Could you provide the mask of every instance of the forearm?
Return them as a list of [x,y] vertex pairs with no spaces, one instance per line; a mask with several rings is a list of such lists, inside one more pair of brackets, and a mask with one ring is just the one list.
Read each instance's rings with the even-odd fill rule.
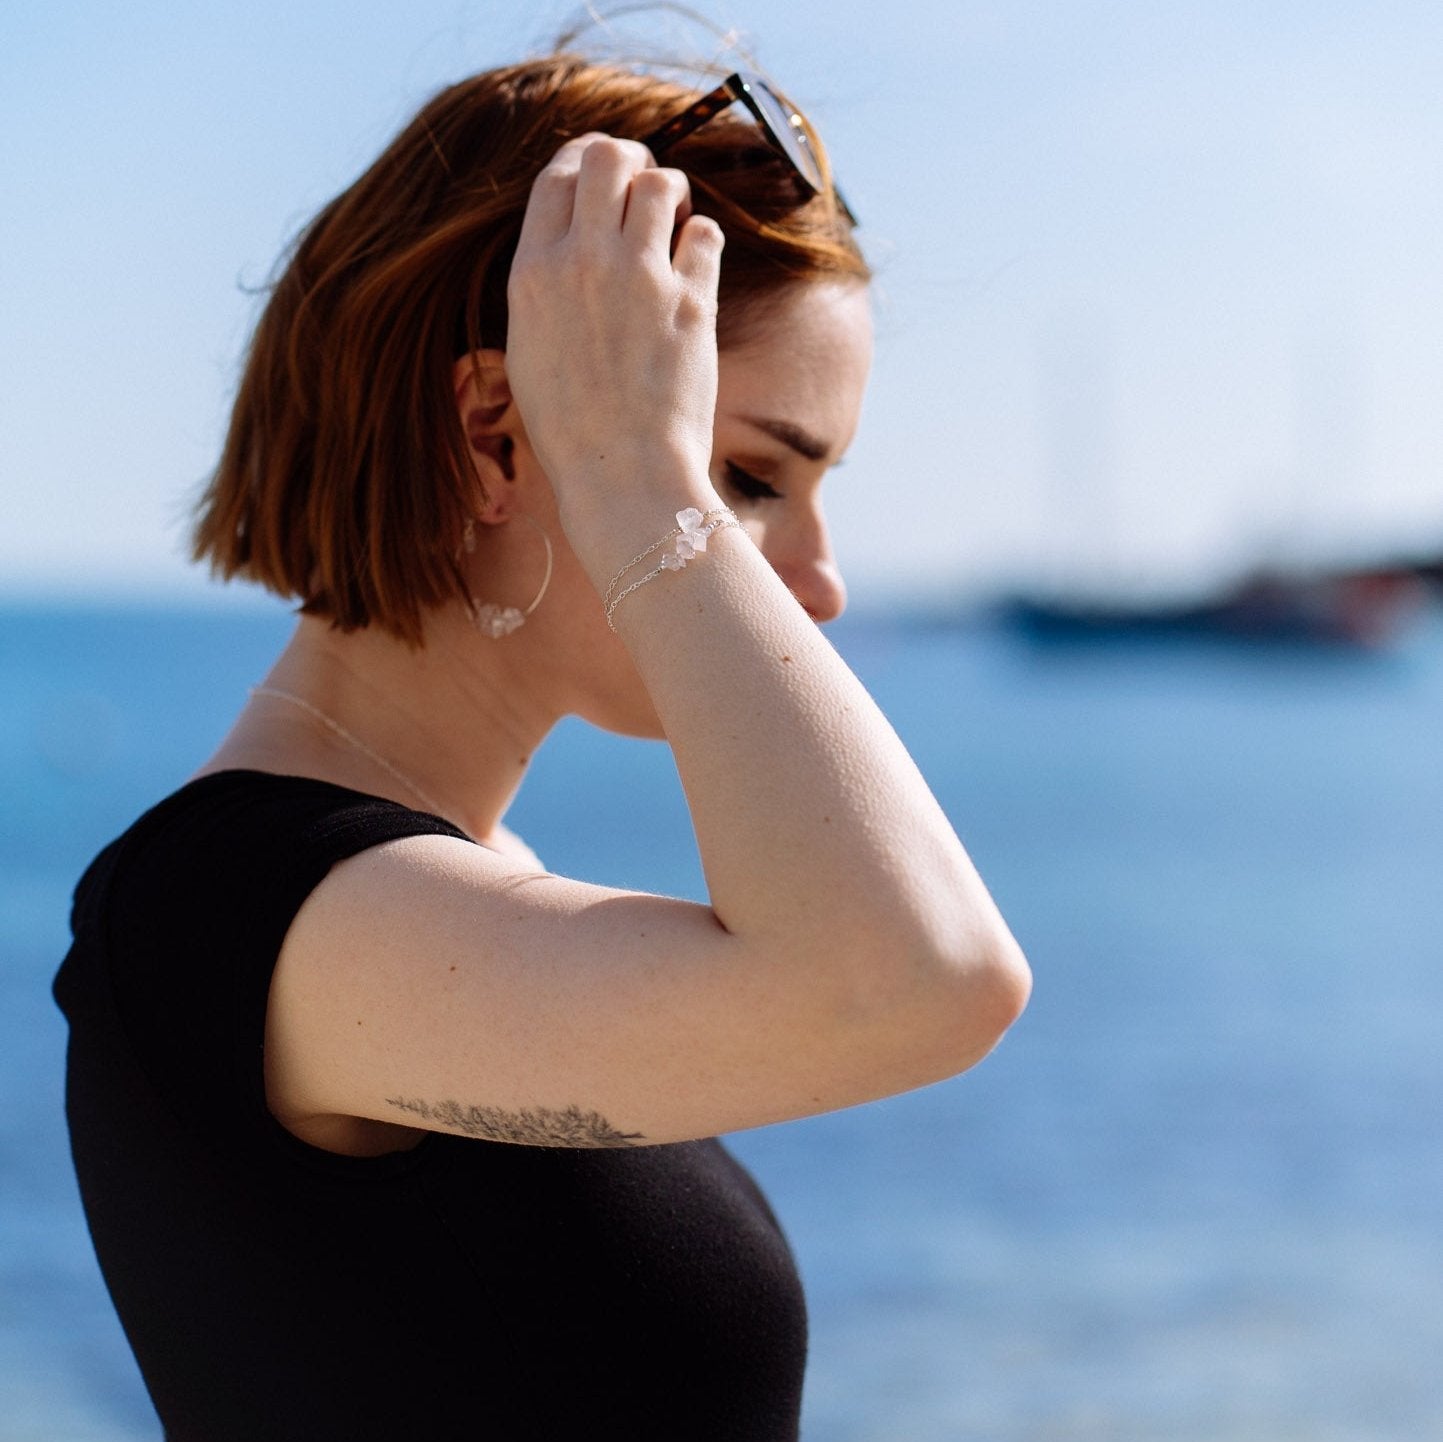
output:
[[639,667],[674,751],[691,808],[713,908],[728,930],[842,966],[855,957],[866,981],[891,985],[904,978],[878,976],[872,960],[882,952],[904,969],[920,957],[962,967],[995,947],[1006,932],[956,836],[896,735],[865,691],[750,542],[734,530],[717,531],[706,553],[679,572],[665,573],[632,593],[616,611],[615,623]]
[[[613,616],[673,748],[692,810],[714,913],[757,961],[782,960],[796,999],[915,1022],[950,987],[980,1014],[1015,1012],[1026,978],[1011,940],[950,827],[890,727],[762,554],[730,527],[683,570],[662,572],[624,596]],[[721,246],[715,225],[694,216],[683,220],[685,177],[649,168],[650,157],[629,143],[584,137],[567,145],[537,181],[512,272],[509,373],[533,443],[549,477],[568,539],[600,594],[688,506],[705,513],[720,504],[707,478],[717,403],[715,312]],[[959,1054],[988,1035],[986,1021],[958,1043]],[[638,561],[637,579],[661,559]],[[882,1024],[904,1038],[908,1024]]]

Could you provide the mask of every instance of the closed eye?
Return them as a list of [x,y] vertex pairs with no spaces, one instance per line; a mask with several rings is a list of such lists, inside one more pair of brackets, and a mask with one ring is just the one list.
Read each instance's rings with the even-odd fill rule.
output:
[[781,493],[770,484],[732,462],[728,461],[723,464],[726,484],[741,497],[747,500],[781,499]]

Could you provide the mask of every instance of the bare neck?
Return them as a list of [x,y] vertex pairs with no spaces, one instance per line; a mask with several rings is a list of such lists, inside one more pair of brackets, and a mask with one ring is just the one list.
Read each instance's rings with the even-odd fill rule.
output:
[[198,774],[240,768],[314,777],[438,813],[482,843],[495,836],[538,745],[564,710],[546,695],[523,631],[496,643],[479,636],[464,620],[443,611],[429,620],[425,644],[417,650],[374,629],[342,634],[320,618],[302,618],[295,633],[221,745]]

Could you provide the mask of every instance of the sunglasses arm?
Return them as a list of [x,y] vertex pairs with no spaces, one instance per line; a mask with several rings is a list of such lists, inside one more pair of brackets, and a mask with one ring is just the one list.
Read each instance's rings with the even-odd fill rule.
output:
[[691,134],[716,115],[734,103],[737,97],[729,79],[657,130],[641,139],[658,159],[669,148]]

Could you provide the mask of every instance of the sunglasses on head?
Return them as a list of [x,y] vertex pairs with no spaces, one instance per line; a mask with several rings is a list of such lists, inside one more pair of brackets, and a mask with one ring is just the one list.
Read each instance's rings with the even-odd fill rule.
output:
[[[814,194],[824,194],[828,186],[801,115],[757,75],[739,70],[728,76],[723,82],[642,140],[657,158],[738,100],[750,111],[771,147],[789,163],[795,173]],[[851,225],[857,226],[857,219],[834,184],[830,190],[838,207]]]

